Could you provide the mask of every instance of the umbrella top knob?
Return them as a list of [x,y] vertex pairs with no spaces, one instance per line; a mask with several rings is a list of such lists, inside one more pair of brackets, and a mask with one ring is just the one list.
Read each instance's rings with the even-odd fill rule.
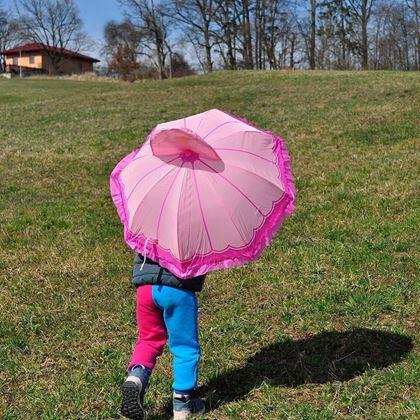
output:
[[199,154],[191,150],[187,149],[184,153],[181,154],[181,157],[184,162],[193,162],[199,159]]

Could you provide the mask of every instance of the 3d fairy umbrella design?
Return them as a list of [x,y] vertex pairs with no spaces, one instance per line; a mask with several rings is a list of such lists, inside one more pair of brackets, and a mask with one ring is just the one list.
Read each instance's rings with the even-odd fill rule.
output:
[[110,184],[112,198],[124,227],[124,239],[132,249],[146,255],[181,278],[188,278],[218,269],[227,268],[246,263],[258,257],[269,244],[283,221],[294,209],[295,193],[289,156],[282,140],[270,132],[260,129],[241,119],[216,109],[181,119],[157,125],[148,136],[144,145],[127,156],[117,164],[111,175]]

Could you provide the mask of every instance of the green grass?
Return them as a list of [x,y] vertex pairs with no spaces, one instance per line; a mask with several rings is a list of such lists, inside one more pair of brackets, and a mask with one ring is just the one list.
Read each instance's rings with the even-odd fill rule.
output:
[[[285,72],[225,72],[170,81],[133,84],[52,80],[0,80],[0,418],[86,419],[119,417],[119,389],[136,336],[135,291],[130,279],[134,255],[123,242],[121,227],[109,195],[109,174],[118,161],[140,144],[155,124],[217,107],[232,112],[284,137],[291,155],[298,194],[296,211],[261,258],[248,266],[211,274],[200,297],[200,335],[203,353],[200,381],[206,391],[211,409],[208,419],[338,419],[342,418],[419,419],[418,294],[417,270],[419,218],[416,184],[418,161],[420,77],[415,73],[377,72]],[[160,360],[145,401],[151,418],[163,418],[166,411],[171,381],[170,356],[166,353]]]

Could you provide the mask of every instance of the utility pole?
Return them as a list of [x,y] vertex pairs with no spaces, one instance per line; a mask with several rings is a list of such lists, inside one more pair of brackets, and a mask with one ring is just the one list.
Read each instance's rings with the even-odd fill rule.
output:
[[20,78],[22,78],[22,62],[21,64],[22,58],[22,52],[20,47],[19,52],[19,70]]

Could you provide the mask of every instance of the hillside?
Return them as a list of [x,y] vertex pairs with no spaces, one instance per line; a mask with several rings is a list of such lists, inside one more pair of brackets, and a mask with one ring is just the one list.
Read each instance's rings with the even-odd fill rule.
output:
[[[418,296],[415,258],[419,216],[416,205],[416,171],[418,164],[420,78],[417,73],[377,72],[225,72],[170,81],[136,83],[51,80],[0,80],[0,418],[118,418],[119,387],[125,376],[125,367],[136,338],[135,291],[130,279],[134,255],[123,242],[121,226],[109,195],[109,174],[118,161],[140,144],[155,124],[214,108],[227,110],[283,137],[291,155],[297,190],[297,207],[262,258],[247,266],[211,274],[200,297],[200,335],[203,353],[200,382],[207,388],[211,419],[239,418],[254,419],[418,418],[418,337],[416,331]],[[170,356],[166,353],[157,365],[146,400],[152,418],[162,418],[170,393],[171,375]]]

